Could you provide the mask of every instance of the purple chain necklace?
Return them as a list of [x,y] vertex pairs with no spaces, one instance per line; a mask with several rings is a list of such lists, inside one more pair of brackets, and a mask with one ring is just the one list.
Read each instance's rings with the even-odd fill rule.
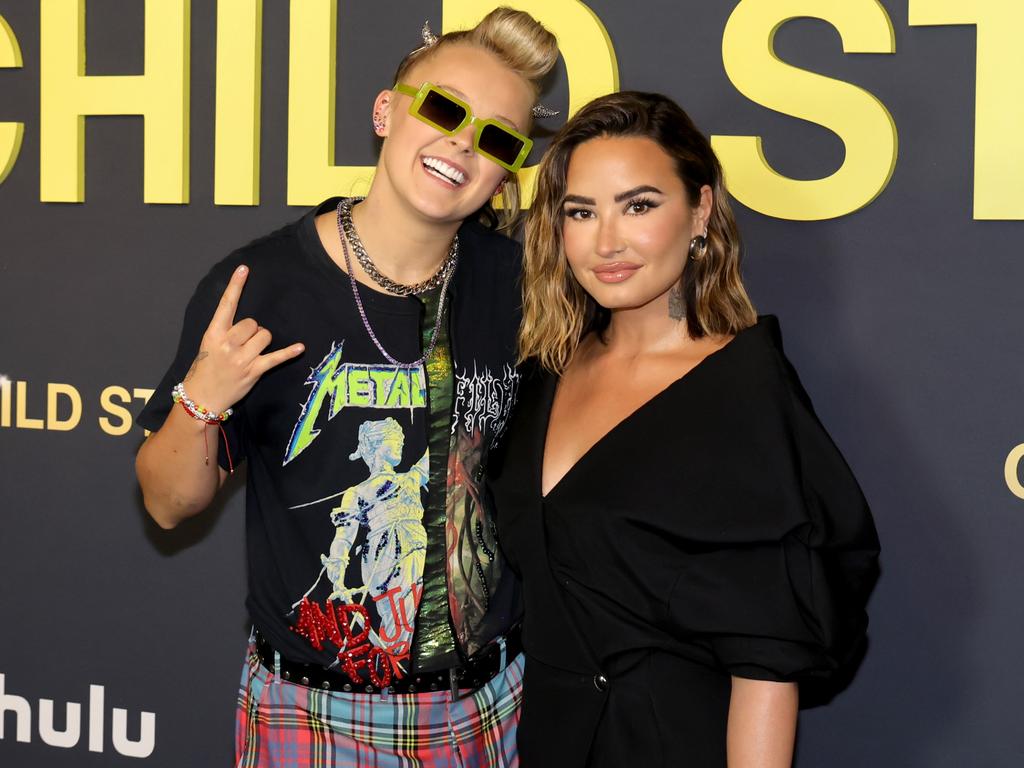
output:
[[339,211],[338,222],[338,229],[341,242],[347,271],[356,305],[364,327],[376,347],[387,361],[398,367],[411,369],[419,366],[432,355],[439,337],[439,332],[444,312],[448,285],[457,265],[457,248],[454,254],[450,269],[448,269],[441,287],[434,329],[427,349],[423,355],[413,362],[405,363],[397,360],[386,351],[373,330],[360,297],[356,280],[353,273],[350,255],[345,234],[342,227],[341,215]]

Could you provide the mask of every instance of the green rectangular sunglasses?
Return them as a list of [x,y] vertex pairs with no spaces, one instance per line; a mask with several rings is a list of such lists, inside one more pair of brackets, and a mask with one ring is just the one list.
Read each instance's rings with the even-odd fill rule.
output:
[[455,96],[429,82],[424,82],[419,89],[402,83],[396,83],[393,90],[413,98],[409,113],[449,137],[457,133],[470,124],[475,125],[474,147],[477,152],[510,172],[516,172],[522,167],[533,145],[533,141],[500,121],[493,119],[481,119],[474,116],[468,104]]

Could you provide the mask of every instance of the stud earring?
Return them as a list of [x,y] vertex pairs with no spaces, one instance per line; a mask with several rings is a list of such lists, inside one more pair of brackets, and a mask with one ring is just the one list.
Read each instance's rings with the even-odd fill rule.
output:
[[385,123],[382,117],[378,114],[374,114],[373,118],[372,123],[374,130],[379,136],[383,136],[384,131],[386,127]]

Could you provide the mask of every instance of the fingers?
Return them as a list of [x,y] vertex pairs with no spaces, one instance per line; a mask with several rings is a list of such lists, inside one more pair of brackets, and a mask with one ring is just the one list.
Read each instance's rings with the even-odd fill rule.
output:
[[253,358],[257,357],[261,353],[269,346],[272,340],[272,335],[268,329],[259,325],[255,331],[242,346],[243,352]]
[[300,355],[304,352],[304,344],[297,343],[258,357],[253,364],[253,370],[258,377],[267,371],[279,365]]
[[249,270],[245,265],[241,265],[233,273],[229,280],[211,321],[210,327],[226,332],[232,327],[239,300],[248,275]]
[[228,342],[235,346],[243,346],[253,338],[260,329],[257,321],[251,318],[246,318],[231,326],[227,332],[225,337]]

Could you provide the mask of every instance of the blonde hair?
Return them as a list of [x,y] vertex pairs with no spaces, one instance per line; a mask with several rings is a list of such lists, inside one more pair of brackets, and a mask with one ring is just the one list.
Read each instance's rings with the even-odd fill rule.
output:
[[[434,44],[416,49],[406,56],[398,66],[394,82],[401,82],[414,66],[436,54],[442,48],[459,43],[477,46],[493,54],[506,66],[521,77],[530,85],[535,97],[539,95],[543,78],[551,71],[557,62],[559,54],[557,38],[528,13],[503,6],[490,11],[473,29],[455,31],[439,36]],[[501,191],[502,207],[496,211],[489,200],[476,214],[485,222],[502,230],[512,229],[520,216],[521,192],[516,174],[509,174]]]
[[733,334],[756,323],[756,314],[740,278],[740,238],[729,203],[720,164],[708,141],[682,109],[665,95],[622,91],[601,97],[584,106],[554,137],[539,166],[537,193],[526,221],[523,287],[523,319],[519,335],[519,361],[535,357],[544,368],[562,374],[584,335],[591,331],[602,332],[607,326],[611,314],[584,291],[568,267],[562,237],[563,209],[570,158],[580,144],[597,137],[633,136],[650,138],[673,159],[693,208],[699,204],[701,187],[708,185],[713,193],[713,206],[708,223],[707,248],[703,257],[688,259],[681,281],[688,335],[696,339],[706,335]]

